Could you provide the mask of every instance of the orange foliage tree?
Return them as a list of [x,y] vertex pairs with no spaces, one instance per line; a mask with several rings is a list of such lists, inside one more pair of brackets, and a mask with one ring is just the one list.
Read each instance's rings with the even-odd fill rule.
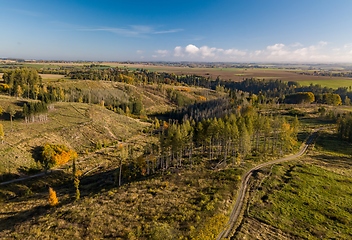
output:
[[50,144],[46,143],[42,149],[42,163],[45,168],[48,169],[53,166],[60,165],[67,163],[69,161],[77,158],[77,153],[73,150],[64,145]]
[[200,96],[197,98],[201,101],[206,101],[207,100],[206,97],[202,96]]
[[52,207],[57,205],[59,203],[58,199],[56,195],[56,191],[54,190],[50,187],[49,188],[49,196],[48,201],[50,206],[52,206]]

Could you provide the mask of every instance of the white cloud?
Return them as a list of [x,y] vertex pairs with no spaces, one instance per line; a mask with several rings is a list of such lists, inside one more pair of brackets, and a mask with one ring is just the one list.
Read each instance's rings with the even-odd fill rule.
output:
[[243,51],[236,49],[228,49],[224,51],[224,54],[228,55],[237,56],[245,56],[247,53],[244,51]]
[[279,51],[285,47],[285,45],[280,43],[281,44],[276,44],[271,46],[267,46],[267,49],[270,51]]
[[183,50],[181,46],[176,46],[174,49],[174,56],[177,57],[183,57],[184,53],[183,55]]
[[223,48],[205,46],[198,46],[190,44],[185,47],[178,46],[173,49],[175,60],[186,60],[209,61],[221,61],[254,62],[334,62],[348,62],[352,61],[352,45],[351,43],[340,46],[333,46],[325,41],[320,41],[312,45],[304,45],[300,43],[277,43],[267,46],[262,49],[250,50],[246,50],[234,48],[225,49]]
[[200,46],[200,50],[199,48],[202,58],[210,57],[214,57],[217,49],[215,48],[210,48],[207,46],[202,46],[201,48]]
[[159,55],[157,56],[164,57],[167,55],[168,55],[169,51],[167,50],[158,50],[155,52]]
[[199,52],[199,48],[194,45],[190,44],[186,46],[185,51],[190,54],[197,54]]
[[145,52],[142,50],[137,50],[136,53],[139,54],[143,54]]
[[166,50],[157,50],[156,52],[159,54],[168,54],[168,51]]
[[247,55],[247,52],[243,50],[233,49],[225,49],[213,47],[205,46],[198,47],[192,44],[190,44],[183,48],[179,46],[175,47],[174,52],[174,56],[177,57],[191,57],[193,60],[197,58],[200,60],[206,60],[210,59],[215,60],[220,60],[225,58],[229,60],[232,59],[236,58],[240,58]]
[[309,52],[308,48],[299,48],[301,49],[294,50],[293,53],[294,55],[301,56],[307,56],[308,52]]
[[284,44],[280,43],[279,44],[271,45],[272,46],[267,46],[267,50],[269,54],[268,58],[274,58],[287,55],[290,53],[286,50],[287,48]]
[[254,50],[254,55],[257,56],[261,55],[263,52],[262,50],[256,50],[255,52]]

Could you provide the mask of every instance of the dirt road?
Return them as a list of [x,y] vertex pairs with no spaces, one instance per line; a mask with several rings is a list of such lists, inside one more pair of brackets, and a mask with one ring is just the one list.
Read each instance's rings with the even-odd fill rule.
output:
[[248,186],[248,182],[253,172],[267,166],[295,159],[303,155],[307,150],[310,144],[312,144],[318,132],[314,132],[307,140],[303,145],[298,153],[282,158],[272,161],[260,164],[252,168],[243,175],[240,188],[238,191],[238,196],[235,204],[231,213],[230,218],[225,228],[219,235],[216,240],[218,240],[231,237],[230,234],[233,233],[235,223],[236,223],[241,213],[241,211],[245,201],[244,201],[246,193]]

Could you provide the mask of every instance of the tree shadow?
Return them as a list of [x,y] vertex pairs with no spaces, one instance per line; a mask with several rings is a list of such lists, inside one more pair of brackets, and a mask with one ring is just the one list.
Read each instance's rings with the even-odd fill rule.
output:
[[[5,108],[3,112],[0,116],[0,120],[6,121],[10,121],[11,120],[10,115],[7,111],[6,113],[7,110]],[[22,119],[23,117],[22,112],[20,111],[16,111],[16,112],[12,119],[13,121],[18,119]]]
[[[3,204],[9,204],[13,203],[22,204],[29,204],[29,200],[34,201],[48,198],[48,186],[52,187],[58,195],[59,201],[59,205],[54,208],[42,205],[33,207],[31,209],[16,211],[10,207],[7,207],[8,211],[0,213],[3,215],[12,215],[8,217],[2,218],[0,222],[0,231],[8,230],[11,231],[15,231],[16,226],[27,221],[38,221],[39,218],[60,207],[75,202],[75,186],[74,188],[72,173],[60,170],[54,170],[41,178],[29,179],[24,181],[11,184],[0,187],[0,199],[6,199]],[[116,169],[110,169],[105,171],[101,171],[93,174],[81,177],[80,182],[80,193],[81,199],[98,195],[118,187],[115,183]],[[134,181],[141,181],[154,176],[153,174],[133,180]],[[132,182],[125,179],[124,184]]]
[[341,153],[347,155],[352,155],[352,144],[346,141],[345,141],[338,139],[337,134],[321,133],[323,134],[320,134],[316,141],[316,145],[322,148],[326,151],[341,154]]
[[27,210],[25,210],[17,212],[12,212],[2,213],[2,215],[11,215],[13,216],[6,217],[0,220],[0,232],[5,230],[14,231],[16,226],[17,226],[29,220],[36,222],[37,222],[40,217],[44,215],[46,215],[58,208],[70,203],[74,200],[70,199],[65,199],[61,201],[60,201],[58,205],[54,207],[52,207],[48,205],[42,205],[36,206]]
[[25,105],[23,104],[28,104],[28,101],[24,100],[18,100],[20,101],[16,101],[15,104],[16,105],[20,107],[23,107]]
[[[15,215],[5,218],[3,218],[0,222],[0,231],[9,230],[14,230],[15,226],[20,224],[28,220],[29,219],[37,218],[42,215],[47,214],[49,210],[49,208],[45,206],[38,206],[27,210],[19,212],[18,211]],[[9,213],[7,214],[13,214],[13,212]]]
[[30,152],[31,152],[33,160],[34,159],[37,163],[39,163],[37,162],[42,163],[42,158],[43,146],[35,146],[37,147],[33,147]]
[[318,154],[320,155],[315,155],[313,158],[322,162],[329,165],[327,166],[329,166],[337,168],[348,169],[352,167],[352,160],[348,157],[335,156],[322,154]]
[[0,180],[1,182],[5,182],[11,180],[16,179],[20,177],[18,174],[10,173],[3,173],[5,174],[0,174]]

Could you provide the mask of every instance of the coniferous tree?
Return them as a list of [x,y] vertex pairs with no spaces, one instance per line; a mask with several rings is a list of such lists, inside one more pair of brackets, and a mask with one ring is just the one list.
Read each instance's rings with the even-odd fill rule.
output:
[[250,136],[246,127],[245,122],[241,117],[240,119],[238,128],[239,130],[239,136],[240,134],[239,142],[239,149],[241,161],[243,161],[247,154],[250,152],[251,148],[251,143]]

